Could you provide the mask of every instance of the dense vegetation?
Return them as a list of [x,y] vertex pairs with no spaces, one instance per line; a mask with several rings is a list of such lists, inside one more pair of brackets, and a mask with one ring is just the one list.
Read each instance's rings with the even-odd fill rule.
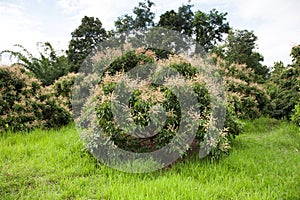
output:
[[0,131],[11,130],[13,131],[28,130],[39,127],[49,128],[54,127],[58,128],[71,122],[72,118],[69,105],[68,104],[63,86],[62,85],[66,82],[58,80],[52,85],[43,87],[40,81],[27,72],[26,69],[20,66],[11,66],[13,67],[1,66],[0,71],[1,97],[0,99],[1,105]]
[[[170,56],[162,61],[157,59],[156,54],[150,50],[140,49],[134,51],[130,51],[115,61],[102,78],[89,104],[94,105],[99,124],[103,131],[101,135],[105,144],[107,142],[105,138],[109,138],[117,146],[133,152],[150,152],[155,151],[171,143],[171,148],[167,150],[171,152],[177,151],[182,157],[191,146],[186,145],[186,141],[176,136],[177,134],[188,135],[195,131],[195,137],[198,144],[206,142],[205,138],[213,137],[211,134],[210,123],[218,119],[212,119],[211,97],[210,92],[206,87],[205,76],[195,69],[196,68],[179,56]],[[211,155],[216,157],[223,153],[227,153],[230,147],[230,140],[241,132],[241,125],[238,121],[235,113],[231,109],[230,104],[216,106],[223,106],[227,113],[224,117],[225,128],[220,130],[220,137],[215,137],[211,146],[213,150]],[[80,122],[87,133],[84,137],[87,138],[88,146],[92,149],[96,144],[97,135],[92,138],[89,134],[93,127],[91,110],[88,106],[83,112],[83,117]],[[151,77],[148,79],[144,79],[140,82],[132,78],[138,74],[141,76]],[[154,132],[161,124],[166,112],[165,122],[158,132]],[[128,99],[129,105],[123,104],[118,105],[124,98]],[[134,72],[130,73],[124,73],[138,66],[139,66]],[[113,108],[117,109],[117,117],[114,116]],[[190,128],[181,129],[182,124]],[[217,84],[210,90],[216,90]],[[156,106],[159,102],[162,107]],[[120,66],[126,66],[126,68],[120,68]],[[140,62],[144,64],[139,67]],[[126,112],[129,108],[130,112]]]
[[[81,25],[71,33],[72,38],[67,51],[59,52],[53,48],[49,42],[41,43],[42,51],[38,59],[19,44],[20,51],[2,51],[0,55],[7,53],[19,60],[11,66],[0,66],[0,73],[0,127],[1,135],[5,131],[15,131],[30,130],[38,127],[43,128],[58,128],[68,124],[73,120],[72,95],[73,84],[76,78],[84,82],[89,81],[82,73],[78,73],[82,63],[86,62],[85,58],[91,53],[95,55],[102,50],[97,47],[99,42],[107,41],[109,37],[128,31],[138,30],[150,30],[154,27],[162,27],[174,30],[195,39],[197,43],[196,52],[202,54],[206,51],[210,61],[214,63],[218,70],[218,74],[222,77],[225,88],[226,103],[222,106],[226,108],[226,118],[224,130],[218,130],[222,136],[213,146],[216,147],[215,156],[222,152],[228,152],[231,140],[242,131],[241,119],[253,119],[263,116],[294,121],[295,125],[300,125],[300,45],[293,48],[291,52],[293,63],[287,66],[280,62],[275,63],[272,68],[262,65],[263,56],[256,51],[256,42],[257,38],[252,31],[232,29],[226,18],[227,13],[221,13],[214,9],[207,13],[198,10],[193,13],[191,4],[180,6],[176,11],[172,10],[167,11],[160,16],[158,22],[154,23],[155,15],[152,11],[153,2],[146,0],[133,9],[133,15],[127,14],[118,18],[115,22],[115,29],[108,31],[103,28],[101,21],[97,18],[85,16],[82,20]],[[107,129],[106,133],[118,146],[138,152],[154,150],[169,142],[180,121],[185,119],[181,115],[177,100],[169,89],[149,84],[142,90],[136,90],[131,97],[130,106],[134,122],[145,127],[149,121],[149,109],[157,103],[162,103],[165,111],[176,114],[167,118],[167,122],[159,134],[146,140],[139,140],[128,136],[126,132],[116,128],[113,120],[109,102],[102,99],[111,99],[112,93],[116,85],[114,81],[122,76],[122,72],[127,71],[141,64],[154,63],[162,63],[166,66],[175,70],[188,79],[197,96],[201,112],[195,122],[199,127],[197,135],[198,142],[207,136],[205,124],[210,121],[210,94],[207,89],[205,83],[195,71],[191,63],[178,59],[174,61],[177,55],[173,52],[157,49],[150,49],[146,48],[138,51],[127,51],[117,56],[107,72],[106,76],[98,77],[101,90],[94,96],[99,125]],[[98,66],[96,61],[90,66]],[[157,100],[161,96],[163,101]]]

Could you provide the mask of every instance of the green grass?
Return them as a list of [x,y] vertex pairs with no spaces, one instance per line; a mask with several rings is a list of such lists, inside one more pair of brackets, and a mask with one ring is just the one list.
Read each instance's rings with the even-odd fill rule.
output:
[[178,163],[171,168],[145,174],[133,174],[120,172],[98,163],[89,154],[85,152],[74,127],[70,126],[57,131],[45,131],[37,130],[30,133],[6,134],[0,136],[0,199],[152,199],[260,199],[288,199],[293,200],[300,199],[300,134],[298,128],[286,122],[262,118],[251,122],[245,122],[245,132],[234,140],[230,155],[224,157],[217,162],[211,163],[206,160],[200,162],[196,159]]

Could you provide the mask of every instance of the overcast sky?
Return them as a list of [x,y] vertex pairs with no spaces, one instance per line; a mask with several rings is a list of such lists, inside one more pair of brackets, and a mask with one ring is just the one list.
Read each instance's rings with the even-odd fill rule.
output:
[[[56,48],[65,50],[71,37],[70,33],[79,26],[81,19],[84,15],[98,17],[101,21],[106,30],[111,30],[117,17],[127,13],[131,14],[133,7],[138,5],[139,0],[35,0],[0,0],[0,22],[1,28],[0,47],[0,51],[7,49],[13,50],[13,44],[21,44],[26,48],[32,52],[37,52],[36,43],[49,41]],[[253,30],[258,37],[258,52],[262,53],[265,59],[264,65],[272,66],[274,62],[280,60],[287,64],[291,62],[289,55],[292,47],[300,43],[300,0],[203,0],[190,0],[194,6],[193,11],[199,10],[207,12],[215,7],[219,11],[228,13],[227,18],[231,26],[235,29],[244,29]],[[153,0],[156,5],[153,10],[156,14],[157,20],[162,12],[173,9],[176,10],[180,5],[188,3],[188,0]]]

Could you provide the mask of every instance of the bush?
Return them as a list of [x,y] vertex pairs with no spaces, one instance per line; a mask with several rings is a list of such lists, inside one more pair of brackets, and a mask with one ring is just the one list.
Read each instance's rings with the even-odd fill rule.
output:
[[300,126],[300,102],[298,102],[295,106],[295,108],[293,110],[293,114],[291,118],[291,119],[296,125]]
[[270,116],[279,119],[286,119],[290,120],[293,113],[293,110],[300,98],[300,67],[297,65],[291,65],[282,69],[280,73],[273,73],[270,79],[267,84],[268,92],[271,97],[271,104],[273,105],[273,109],[269,111]]
[[[215,120],[211,116],[212,109],[210,108],[211,98],[203,77],[192,65],[176,56],[170,56],[169,60],[157,61],[153,59],[153,52],[145,51],[129,52],[114,61],[110,69],[105,73],[95,91],[95,95],[85,104],[82,117],[80,120],[81,128],[85,129],[83,136],[87,143],[87,147],[92,151],[101,139],[106,144],[110,143],[125,150],[136,152],[152,152],[159,149],[167,144],[174,142],[180,146],[169,150],[178,152],[183,156],[187,149],[191,148],[181,141],[173,141],[176,134],[182,124],[192,124],[191,126],[198,127],[196,135],[197,144],[202,144],[206,139],[211,137],[209,131],[209,124]],[[228,126],[223,130],[219,130],[217,140],[211,138],[210,143],[212,149],[211,156],[219,156],[223,152],[228,152],[231,138],[240,133],[241,127],[236,118],[234,112],[227,112],[225,124]],[[143,64],[147,67],[141,71],[147,75],[147,71],[154,71],[153,80],[145,82],[141,85],[125,73],[139,64]],[[195,93],[198,102],[192,105],[188,114],[182,112],[181,105],[177,96],[174,92],[179,90],[179,96],[183,90],[185,95]],[[95,107],[97,122],[102,129],[101,136],[93,133],[93,124],[91,124],[93,109],[93,104]],[[117,108],[123,114],[115,115],[113,110],[118,106],[119,98],[129,98],[129,105],[125,105]],[[162,120],[163,113],[166,113],[164,126],[159,129],[158,133],[154,134],[152,129],[147,129],[147,127],[155,127],[159,126]],[[186,82],[178,76],[172,75],[173,70],[185,77]],[[154,68],[146,64],[154,63],[162,67]],[[190,130],[188,128],[182,134],[187,135]],[[226,105],[220,105],[220,107],[225,106],[225,109],[230,110]],[[197,107],[200,111],[200,113],[193,110]],[[163,81],[164,85],[154,83]]]
[[40,110],[38,104],[37,100],[34,96],[40,92],[40,83],[37,79],[27,76],[24,68],[15,66],[13,67],[0,67],[0,88],[1,92],[0,101],[0,131],[11,129],[9,130],[15,130],[30,129],[38,126],[41,122],[40,117],[42,117],[42,110]]
[[224,80],[227,93],[228,101],[233,112],[235,112],[238,118],[247,119],[252,119],[260,117],[262,115],[267,114],[268,110],[270,110],[270,98],[265,89],[263,85],[256,82],[257,78],[253,70],[249,68],[245,65],[238,64],[232,63],[234,64],[228,65],[224,60],[214,57],[217,66],[220,70],[222,72],[222,76]]
[[48,87],[52,96],[55,96],[55,98],[61,98],[64,105],[68,107],[69,110],[72,110],[72,97],[73,87],[75,80],[80,74],[70,73],[69,73],[66,75],[61,77],[57,80],[50,86]]
[[50,128],[55,127],[59,127],[70,122],[71,118],[70,110],[63,103],[65,100],[57,98],[53,98],[54,96],[52,91],[49,87],[43,88],[40,81],[30,75],[26,70],[26,69],[20,66],[11,66],[13,67],[2,66],[0,69],[0,88],[1,92],[0,101],[1,108],[0,115],[0,131],[10,130],[14,131],[25,130],[29,130],[38,127]]
[[286,119],[290,120],[293,114],[293,108],[294,110],[298,101],[299,103],[300,95],[300,45],[299,45],[292,48],[291,55],[293,63],[285,67],[282,62],[278,62],[274,64],[274,69],[272,73],[270,78],[267,83],[268,92],[271,97],[271,104],[273,105],[273,109],[269,111],[270,116],[279,119]]

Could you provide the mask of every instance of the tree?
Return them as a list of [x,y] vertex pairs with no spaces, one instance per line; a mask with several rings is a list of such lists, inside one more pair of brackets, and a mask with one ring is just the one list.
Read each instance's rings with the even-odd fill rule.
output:
[[48,42],[44,43],[39,43],[39,46],[41,49],[39,58],[34,57],[30,52],[21,45],[17,44],[15,46],[19,48],[19,51],[13,51],[7,50],[0,52],[0,56],[5,53],[9,53],[13,57],[17,58],[17,62],[12,65],[21,65],[31,72],[35,77],[41,81],[43,85],[50,85],[56,80],[60,77],[68,73],[69,69],[68,62],[67,58],[63,55],[58,55],[58,52],[53,49],[52,45]]
[[[214,9],[209,12],[210,13],[205,13],[199,10],[194,13],[191,11],[192,5],[184,5],[179,7],[177,13],[173,10],[163,13],[160,17],[160,19],[157,25],[158,26],[174,30],[189,36],[195,38],[197,43],[205,50],[208,51],[215,45],[222,40],[223,34],[228,32],[230,28],[228,22],[226,22],[226,17],[227,13],[220,13]],[[198,47],[197,51],[200,52],[200,50]]]
[[151,11],[151,7],[155,4],[149,0],[145,0],[144,2],[140,2],[138,7],[134,8],[133,12],[136,16],[132,16],[127,14],[123,16],[118,18],[115,22],[116,31],[120,33],[139,29],[146,29],[150,27],[161,27],[173,30],[186,35],[195,39],[200,44],[201,48],[197,47],[197,51],[199,52],[203,50],[210,51],[214,45],[223,40],[223,34],[228,32],[230,28],[228,22],[226,22],[226,17],[227,13],[220,13],[214,9],[207,13],[202,12],[198,10],[195,14],[191,9],[194,5],[183,5],[179,7],[177,12],[173,10],[167,11],[160,16],[159,22],[156,25],[153,20],[154,20],[155,14]]
[[194,26],[195,30],[196,40],[206,51],[211,50],[217,43],[222,41],[223,35],[223,34],[227,33],[230,29],[229,23],[227,22],[226,21],[226,17],[227,13],[220,13],[216,10],[214,9],[209,12],[210,13],[205,13],[201,11],[196,11],[194,19]]
[[79,69],[82,63],[85,59],[91,52],[91,51],[95,49],[99,43],[107,39],[107,34],[106,29],[102,28],[102,24],[100,20],[97,18],[84,16],[82,20],[80,25],[75,31],[71,33],[72,37],[67,52],[68,59],[71,66],[70,67],[70,71],[73,72],[78,72]]
[[292,60],[295,66],[298,65],[299,67],[300,63],[300,45],[295,46],[293,47],[290,55],[292,58]]
[[274,63],[273,71],[271,73],[273,77],[280,77],[281,75],[285,70],[285,66],[283,62],[281,61],[277,62]]
[[270,112],[270,115],[275,118],[285,118],[290,119],[293,113],[293,111],[296,107],[297,103],[299,103],[300,95],[300,45],[299,45],[292,48],[291,54],[290,54],[293,60],[292,64],[285,67],[282,63],[275,63],[275,70],[272,72],[267,84],[269,95],[270,93],[272,103],[274,107]]
[[138,7],[134,7],[133,12],[135,15],[135,19],[134,17],[127,14],[123,16],[118,18],[115,22],[116,31],[120,33],[121,32],[125,32],[127,31],[139,29],[146,28],[154,26],[154,22],[153,20],[155,16],[155,15],[151,10],[152,6],[156,5],[155,4],[149,0],[143,2],[139,2],[139,3]]
[[168,11],[161,15],[158,23],[157,26],[166,28],[174,30],[189,36],[193,36],[193,26],[194,14],[191,10],[192,5],[184,5],[178,8],[178,12],[173,11],[175,10]]
[[135,23],[133,17],[128,15],[128,14],[125,15],[121,17],[118,17],[117,21],[115,21],[115,25],[117,32],[124,32],[129,31],[135,29]]
[[224,57],[226,61],[230,64],[234,63],[241,64],[246,64],[248,68],[252,68],[257,76],[257,79],[261,82],[268,77],[269,70],[268,70],[267,66],[262,65],[261,63],[264,59],[262,55],[256,51],[257,47],[256,43],[257,37],[252,31],[244,30],[238,30],[234,31],[230,31],[223,47],[223,51],[221,57]]

